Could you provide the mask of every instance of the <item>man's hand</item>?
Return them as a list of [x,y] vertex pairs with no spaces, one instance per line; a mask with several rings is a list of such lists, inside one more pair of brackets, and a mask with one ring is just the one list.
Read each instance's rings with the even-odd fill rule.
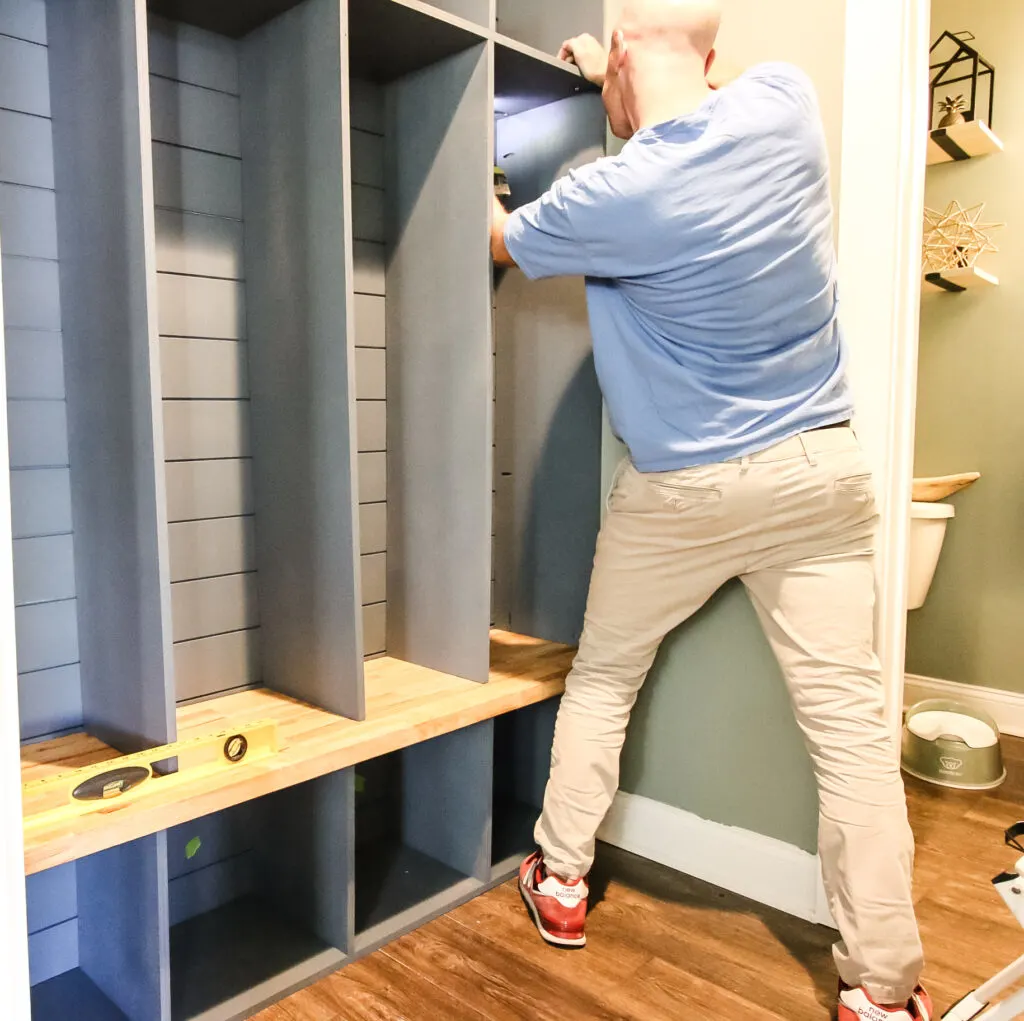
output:
[[504,237],[504,229],[509,215],[496,195],[493,200],[491,232],[491,253],[495,267],[509,268],[516,265],[506,247]]
[[596,85],[603,87],[608,63],[608,53],[599,41],[592,35],[584,34],[567,40],[563,43],[558,55],[559,59],[569,61],[577,65],[585,78]]

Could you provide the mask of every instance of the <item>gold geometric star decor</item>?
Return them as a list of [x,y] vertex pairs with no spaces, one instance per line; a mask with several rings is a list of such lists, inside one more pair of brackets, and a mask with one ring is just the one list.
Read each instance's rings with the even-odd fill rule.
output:
[[923,248],[924,268],[926,273],[939,273],[948,270],[972,268],[982,254],[1000,250],[992,241],[989,233],[1006,225],[1001,223],[981,223],[980,219],[984,208],[984,203],[965,209],[955,199],[941,212],[926,207],[924,213],[924,235]]

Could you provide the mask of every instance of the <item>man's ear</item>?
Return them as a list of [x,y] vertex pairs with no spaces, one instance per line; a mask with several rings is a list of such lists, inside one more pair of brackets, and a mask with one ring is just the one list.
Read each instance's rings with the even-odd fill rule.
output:
[[612,74],[618,73],[624,61],[627,50],[627,46],[622,29],[616,29],[612,34],[609,50],[608,71]]
[[717,55],[716,49],[712,48],[707,57],[705,68],[705,77],[707,78],[710,74],[711,69],[716,59]]

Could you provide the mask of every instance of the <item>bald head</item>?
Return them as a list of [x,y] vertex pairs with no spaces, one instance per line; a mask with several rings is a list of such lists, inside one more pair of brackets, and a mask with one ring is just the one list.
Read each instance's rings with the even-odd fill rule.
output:
[[715,43],[721,20],[720,0],[625,0],[620,18],[612,35],[604,81],[603,98],[613,133],[627,139],[640,128],[680,117],[698,108],[710,93],[707,77],[715,58]]
[[627,0],[617,26],[627,44],[639,50],[663,56],[697,57],[703,62],[713,50],[721,21],[721,6],[718,0]]

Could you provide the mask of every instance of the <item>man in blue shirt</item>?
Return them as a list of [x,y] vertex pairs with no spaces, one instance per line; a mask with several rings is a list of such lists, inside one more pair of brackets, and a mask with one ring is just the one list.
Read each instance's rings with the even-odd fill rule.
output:
[[853,410],[838,316],[827,155],[816,97],[808,77],[788,64],[763,64],[718,89],[713,64],[719,13],[716,0],[633,0],[625,9],[608,53],[587,35],[565,43],[562,54],[602,87],[611,129],[627,142],[620,153],[568,174],[536,201],[508,215],[496,200],[491,244],[496,265],[518,265],[527,276],[585,275],[596,366],[613,427],[630,452],[616,476],[598,546],[580,649],[560,708],[550,778],[536,835],[540,851],[525,861],[519,879],[524,898],[543,938],[559,946],[582,946],[594,837],[617,789],[620,752],[632,706],[664,635],[696,611],[727,579],[743,579],[786,677],[815,768],[820,798],[820,855],[829,903],[843,939],[834,952],[841,977],[839,1019],[931,1020],[932,1003],[919,985],[922,952],[911,896],[913,841],[873,643],[875,505],[869,468],[849,424]]

